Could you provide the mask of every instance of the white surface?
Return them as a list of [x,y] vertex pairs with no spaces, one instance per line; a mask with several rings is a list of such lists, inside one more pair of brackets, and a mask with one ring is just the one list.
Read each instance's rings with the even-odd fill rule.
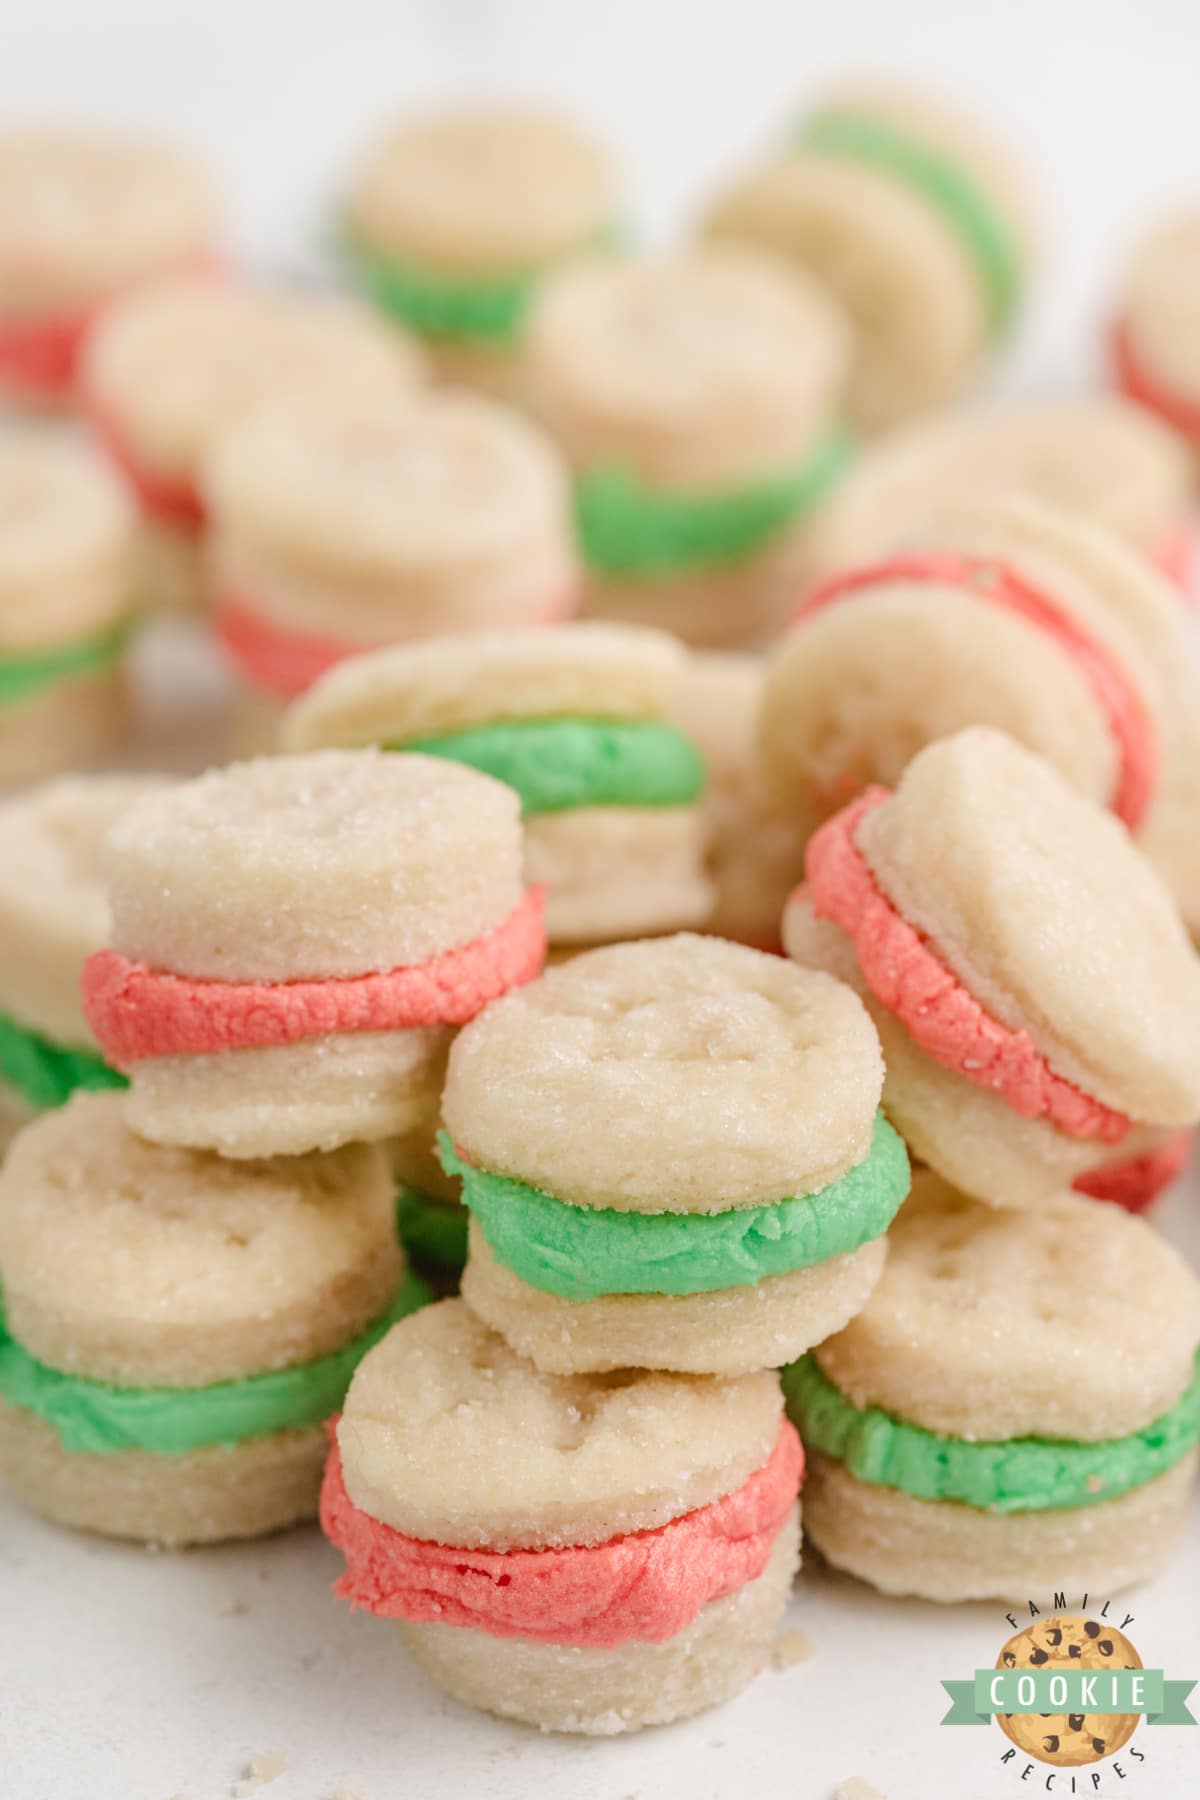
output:
[[[1193,0],[1020,0],[990,9],[948,0],[840,0],[821,7],[784,0],[353,0],[305,8],[290,0],[44,0],[20,10],[13,1],[0,24],[0,117],[89,117],[171,131],[211,153],[228,179],[239,246],[265,264],[309,269],[326,206],[365,131],[389,109],[488,88],[544,95],[591,119],[623,153],[635,221],[660,240],[691,215],[721,175],[771,137],[797,97],[846,71],[899,73],[957,93],[1026,151],[1046,213],[1042,283],[1020,342],[996,381],[1010,391],[1072,386],[1094,374],[1096,337],[1121,249],[1154,209],[1200,193],[1195,157],[1195,85],[1200,23]],[[473,1715],[441,1697],[406,1663],[389,1626],[347,1613],[327,1592],[338,1562],[311,1531],[249,1547],[170,1558],[71,1537],[33,1522],[0,1499],[0,1797],[11,1800],[224,1800],[254,1755],[280,1749],[289,1765],[265,1800],[399,1799],[512,1800],[546,1792],[559,1800],[827,1800],[847,1775],[864,1774],[890,1800],[989,1800],[1046,1790],[1044,1769],[1024,1785],[998,1730],[941,1730],[941,1678],[961,1678],[993,1659],[1008,1629],[999,1606],[946,1610],[882,1601],[842,1578],[805,1574],[789,1620],[812,1639],[812,1660],[783,1672],[765,1671],[740,1701],[690,1724],[615,1742],[553,1741]],[[1200,1674],[1200,1530],[1167,1576],[1133,1597],[1131,1632],[1145,1659],[1175,1675]],[[1075,1790],[1134,1800],[1179,1800],[1200,1790],[1200,1732],[1140,1729],[1134,1741],[1148,1759]],[[212,732],[222,696],[205,658],[195,657],[194,706],[159,710],[156,758],[185,767]],[[1174,1234],[1200,1258],[1200,1184],[1193,1180],[1163,1210]]]

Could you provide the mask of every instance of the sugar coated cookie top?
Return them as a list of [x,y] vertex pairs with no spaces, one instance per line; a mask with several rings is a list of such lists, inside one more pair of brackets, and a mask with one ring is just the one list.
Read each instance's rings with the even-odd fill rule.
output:
[[328,744],[399,742],[499,720],[563,716],[646,719],[663,716],[669,695],[684,666],[684,654],[674,638],[648,627],[582,623],[426,640],[354,659],[335,669],[292,708],[284,727],[284,743],[297,750]]
[[0,655],[30,650],[106,627],[131,608],[136,520],[122,488],[98,458],[64,433],[13,425],[0,429]]
[[0,313],[54,309],[107,294],[125,284],[162,271],[209,247],[215,231],[215,203],[205,172],[184,155],[167,146],[93,132],[10,131],[0,132]]
[[0,1176],[0,1266],[8,1328],[34,1358],[69,1373],[122,1386],[201,1386],[312,1360],[352,1338],[383,1310],[399,1283],[402,1263],[395,1241],[393,1183],[385,1152],[377,1146],[352,1146],[329,1154],[246,1162],[148,1144],[125,1126],[120,1095],[80,1095],[30,1126],[14,1141]]
[[358,174],[347,202],[348,226],[365,245],[439,272],[467,276],[520,272],[588,242],[611,224],[616,207],[612,171],[601,148],[567,121],[533,109],[498,108],[445,111],[399,124],[379,140]]
[[884,1070],[875,1030],[856,995],[831,978],[723,940],[685,935],[618,945],[580,956],[492,1006],[461,1033],[453,1047],[443,1107],[446,1126],[467,1160],[575,1203],[621,1210],[713,1212],[817,1191],[868,1156]]
[[1147,1225],[1117,1208],[1063,1193],[1029,1211],[1002,1210],[967,1199],[930,1173],[919,1176],[889,1235],[889,1258],[882,1278],[862,1312],[817,1351],[817,1360],[830,1379],[858,1406],[875,1406],[928,1430],[976,1441],[1036,1437],[1097,1441],[1138,1432],[1173,1405],[1192,1378],[1200,1329],[1200,1284],[1178,1253]]
[[446,760],[377,752],[331,750],[231,765],[147,797],[125,813],[110,836],[105,854],[113,922],[113,948],[156,969],[213,980],[281,982],[361,974],[417,964],[488,933],[510,915],[522,894],[518,797],[498,782]]
[[1054,1071],[1110,1107],[1152,1124],[1187,1124],[1200,1113],[1200,968],[1172,900],[1123,827],[1108,814],[1073,792],[1053,769],[1000,733],[975,728],[927,748],[910,763],[892,798],[867,813],[856,832],[857,846],[888,901],[923,936],[983,1007],[1011,1029],[1026,1029]]
[[769,1459],[781,1427],[781,1392],[774,1371],[734,1378],[694,1377],[626,1371],[605,1375],[558,1376],[539,1373],[456,1299],[425,1308],[392,1330],[362,1361],[350,1387],[338,1431],[347,1491],[359,1509],[411,1536],[451,1544],[504,1548],[599,1542],[622,1533],[653,1528],[734,1490]]
[[310,391],[371,397],[378,393],[404,395],[420,378],[422,357],[409,338],[355,301],[329,295],[250,286],[229,280],[196,276],[164,281],[138,291],[110,309],[88,343],[84,379],[90,401],[137,454],[159,468],[190,475],[230,428],[268,401]]
[[844,327],[832,306],[806,279],[751,251],[713,247],[679,254],[670,260],[581,264],[548,282],[532,320],[528,356],[534,402],[573,462],[582,466],[617,463],[649,483],[698,488],[741,485],[796,466],[829,420],[849,355]]

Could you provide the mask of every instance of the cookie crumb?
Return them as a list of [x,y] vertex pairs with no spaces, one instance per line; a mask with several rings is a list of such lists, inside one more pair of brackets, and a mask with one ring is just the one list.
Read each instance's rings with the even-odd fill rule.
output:
[[811,1641],[802,1630],[791,1628],[778,1633],[772,1642],[771,1653],[772,1666],[777,1670],[783,1670],[808,1660],[814,1652]]
[[234,1800],[245,1800],[263,1787],[277,1780],[287,1770],[287,1756],[279,1751],[268,1751],[254,1757],[248,1765],[245,1776],[235,1783],[231,1791]]
[[839,1785],[832,1800],[886,1800],[886,1797],[862,1777],[854,1776],[848,1778]]

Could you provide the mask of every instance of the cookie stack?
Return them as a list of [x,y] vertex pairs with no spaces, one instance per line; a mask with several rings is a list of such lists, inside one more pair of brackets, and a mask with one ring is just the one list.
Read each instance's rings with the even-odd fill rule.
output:
[[7,1316],[0,1345],[0,1459],[13,1486],[50,1518],[119,1536],[180,1544],[257,1534],[314,1514],[324,1447],[322,1421],[337,1407],[360,1355],[428,1294],[407,1275],[397,1233],[390,1136],[432,1127],[450,1038],[485,1002],[538,972],[545,952],[539,895],[523,889],[518,801],[508,790],[472,771],[429,758],[330,753],[241,765],[145,793],[120,812],[104,844],[110,944],[87,957],[82,984],[86,1021],[109,1067],[128,1077],[128,1091],[79,1095],[17,1136],[0,1179],[0,1268]]

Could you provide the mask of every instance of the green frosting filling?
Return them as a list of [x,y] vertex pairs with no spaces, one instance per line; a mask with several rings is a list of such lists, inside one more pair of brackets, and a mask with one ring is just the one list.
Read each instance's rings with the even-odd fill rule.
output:
[[0,1080],[16,1091],[31,1108],[41,1111],[62,1105],[76,1089],[122,1088],[128,1085],[126,1077],[105,1063],[98,1053],[87,1049],[60,1045],[20,1024],[10,1017],[0,1014]]
[[466,1261],[467,1247],[468,1213],[464,1206],[438,1199],[408,1185],[401,1185],[396,1200],[398,1233],[406,1249],[412,1257],[435,1266],[436,1270],[460,1273]]
[[65,1451],[107,1454],[139,1449],[163,1455],[181,1455],[208,1445],[226,1446],[283,1430],[318,1425],[339,1409],[357,1364],[394,1323],[430,1300],[425,1284],[409,1275],[389,1307],[356,1339],[328,1355],[305,1364],[200,1388],[121,1388],[61,1373],[35,1360],[0,1327],[0,1393],[11,1405],[34,1413],[55,1430]]
[[914,189],[941,214],[962,243],[975,268],[985,297],[991,334],[996,337],[1006,329],[1016,308],[1022,285],[1021,258],[1018,246],[1006,224],[979,189],[952,161],[920,144],[893,125],[867,115],[835,108],[818,114],[803,125],[798,140],[807,149],[867,164],[900,179]]
[[515,1180],[471,1166],[459,1157],[445,1131],[438,1135],[442,1167],[462,1178],[464,1203],[476,1215],[493,1254],[529,1285],[572,1301],[588,1301],[610,1294],[684,1295],[745,1286],[850,1252],[884,1233],[909,1190],[910,1174],[907,1152],[899,1136],[879,1112],[868,1157],[839,1180],[812,1194],[712,1214],[622,1211],[573,1205]]
[[100,636],[53,650],[21,656],[0,655],[0,705],[19,703],[61,679],[101,672],[113,664],[124,650],[130,635],[129,622],[123,622]]
[[1147,1482],[1177,1463],[1200,1440],[1200,1359],[1192,1382],[1175,1406],[1141,1431],[1130,1436],[1092,1443],[1036,1438],[970,1442],[929,1432],[875,1408],[857,1408],[823,1373],[811,1352],[781,1372],[789,1414],[808,1448],[836,1458],[861,1482],[900,1490],[922,1500],[955,1502],[1001,1513],[1018,1513],[1085,1506],[1107,1500]]
[[689,740],[666,722],[570,718],[517,719],[415,740],[389,747],[441,756],[468,765],[500,780],[518,792],[526,816],[589,806],[673,806],[690,804],[701,794],[705,781],[704,761]]
[[[343,250],[366,294],[381,310],[397,318],[423,337],[510,348],[518,339],[537,291],[547,271],[545,267],[525,268],[489,278],[450,277],[395,257],[377,254],[343,233]],[[617,250],[624,236],[616,224],[579,247],[581,251]]]
[[842,427],[832,427],[803,465],[782,475],[733,490],[703,494],[665,493],[646,488],[633,473],[618,465],[600,465],[578,477],[575,489],[576,522],[585,561],[597,573],[617,577],[658,576],[734,563],[758,549],[780,529],[818,504],[847,469],[851,453],[850,439]]

